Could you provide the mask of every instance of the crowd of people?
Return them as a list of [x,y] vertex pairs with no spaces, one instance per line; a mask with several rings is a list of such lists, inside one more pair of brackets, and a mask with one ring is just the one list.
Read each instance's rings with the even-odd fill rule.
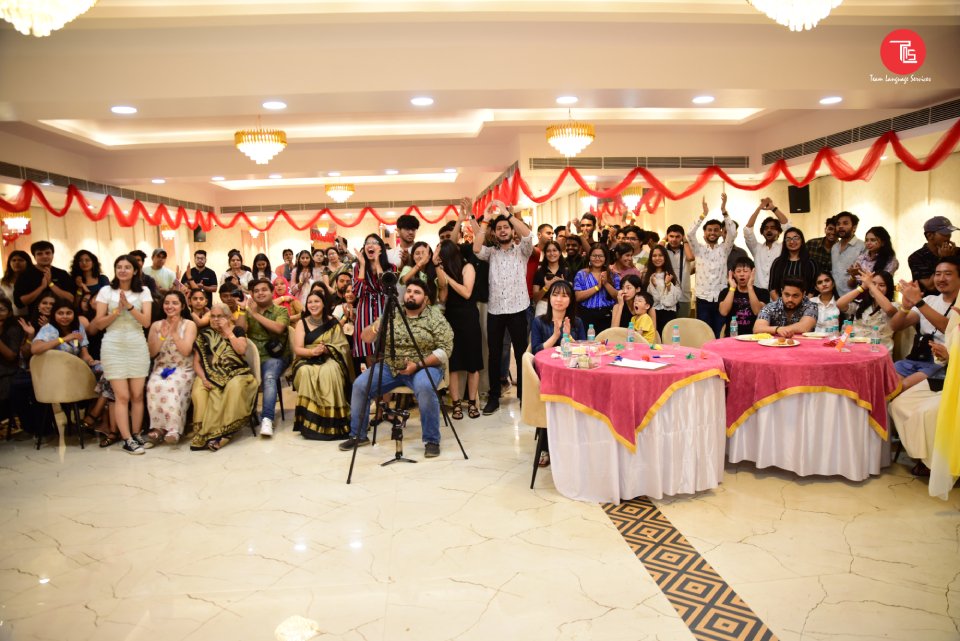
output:
[[[294,427],[305,439],[341,441],[341,450],[367,444],[368,401],[403,385],[413,390],[419,406],[426,457],[439,455],[440,405],[433,389],[449,371],[451,414],[456,421],[497,412],[513,353],[519,372],[522,353],[558,346],[565,335],[578,341],[611,327],[633,328],[641,338],[654,343],[676,318],[694,314],[715,333],[766,333],[789,337],[809,330],[836,333],[844,319],[878,330],[881,342],[892,350],[894,332],[914,324],[918,329],[912,352],[895,365],[907,388],[920,380],[942,381],[946,363],[944,333],[960,287],[960,260],[950,236],[957,228],[941,215],[924,223],[926,244],[908,257],[909,279],[896,280],[900,265],[887,230],[876,225],[857,238],[858,216],[845,211],[826,219],[823,236],[809,240],[769,198],[762,198],[742,230],[749,254],[734,244],[739,231],[721,196],[719,218],[708,218],[708,202],[689,230],[671,224],[663,237],[634,225],[598,227],[596,216],[588,213],[564,226],[539,225],[535,232],[510,210],[470,216],[472,202],[464,198],[458,219],[441,227],[437,246],[416,239],[420,220],[407,214],[397,220],[395,246],[373,233],[352,253],[342,237],[331,247],[299,251],[285,249],[276,268],[262,252],[247,266],[239,250],[228,252],[228,269],[219,276],[207,266],[206,250],[197,249],[190,264],[175,273],[165,266],[166,251],[132,251],[117,258],[109,275],[91,251],[77,251],[68,271],[55,266],[55,246],[45,240],[9,254],[0,287],[0,401],[28,432],[43,434],[45,413],[34,397],[29,361],[49,350],[61,350],[83,360],[96,376],[98,398],[85,409],[84,426],[99,432],[101,447],[117,443],[129,453],[178,442],[189,433],[191,449],[216,451],[226,446],[251,419],[260,392],[259,436],[272,437],[281,385],[288,378],[297,394]],[[383,316],[394,286],[398,305],[387,333]],[[487,403],[480,407],[480,375],[487,370]],[[383,343],[385,357],[376,365],[377,345]]]

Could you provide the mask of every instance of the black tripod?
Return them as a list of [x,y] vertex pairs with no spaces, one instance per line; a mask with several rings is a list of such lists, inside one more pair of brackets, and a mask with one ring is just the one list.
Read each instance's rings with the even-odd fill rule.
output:
[[[439,396],[438,384],[442,381],[435,381],[430,371],[426,366],[423,353],[414,336],[405,313],[394,313],[401,309],[396,288],[397,275],[388,271],[382,275],[381,282],[387,294],[387,302],[381,318],[381,325],[378,335],[373,368],[378,366],[376,388],[381,399],[384,393],[382,388],[383,368],[388,366],[385,361],[387,343],[386,339],[389,332],[390,360],[395,359],[395,316],[399,316],[403,321],[404,327],[416,350],[420,367],[426,373],[434,392]],[[383,417],[391,421],[391,436],[396,444],[396,455],[381,465],[387,465],[398,461],[417,462],[403,456],[402,443],[403,439],[402,430],[410,413],[399,410],[390,410],[387,404],[381,400],[376,404],[383,412]],[[379,421],[373,423],[369,417],[369,408],[372,397],[373,385],[372,375],[368,381],[364,404],[360,407],[351,410],[364,412],[363,419],[375,430]],[[439,404],[444,424],[450,427],[465,459],[469,459],[458,434],[442,402]],[[351,483],[359,441],[359,431],[356,437],[346,483]]]

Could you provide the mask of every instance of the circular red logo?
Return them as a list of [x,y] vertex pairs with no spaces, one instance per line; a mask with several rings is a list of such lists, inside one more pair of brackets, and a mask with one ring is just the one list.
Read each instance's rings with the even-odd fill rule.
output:
[[919,70],[925,59],[926,52],[924,40],[915,32],[908,29],[901,29],[890,32],[884,39],[880,48],[880,53],[883,64],[892,72],[901,75],[911,74]]

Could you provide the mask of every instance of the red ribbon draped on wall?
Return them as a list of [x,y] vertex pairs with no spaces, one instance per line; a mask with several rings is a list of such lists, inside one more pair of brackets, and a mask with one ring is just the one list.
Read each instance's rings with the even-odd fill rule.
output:
[[[886,147],[890,145],[899,160],[912,171],[928,171],[940,165],[960,142],[960,119],[940,139],[924,160],[918,159],[905,148],[896,132],[887,132],[874,141],[858,168],[854,168],[831,148],[823,148],[818,152],[806,174],[799,179],[791,172],[785,160],[779,160],[770,167],[761,181],[751,184],[738,182],[717,165],[706,168],[688,188],[679,192],[672,191],[646,168],[634,168],[616,185],[607,189],[591,189],[576,168],[565,168],[548,191],[540,195],[534,194],[518,170],[485,193],[474,205],[474,215],[480,215],[493,200],[516,205],[521,192],[534,203],[543,203],[553,198],[567,178],[571,178],[585,191],[596,198],[615,199],[639,177],[648,187],[634,211],[639,213],[643,208],[652,214],[664,199],[681,200],[698,192],[715,176],[736,189],[755,191],[765,188],[782,175],[793,185],[805,186],[815,178],[820,167],[825,164],[835,178],[843,181],[870,180],[879,166]],[[107,196],[98,211],[93,210],[80,190],[71,184],[67,189],[67,199],[62,209],[53,208],[37,184],[25,180],[17,197],[10,202],[0,197],[0,209],[10,212],[27,210],[36,199],[53,216],[64,217],[75,201],[89,220],[100,221],[112,214],[123,228],[133,226],[141,217],[151,225],[165,224],[175,229],[182,224],[192,229],[199,227],[207,232],[215,226],[231,228],[240,222],[251,228],[267,232],[281,217],[300,232],[315,226],[324,215],[341,227],[355,227],[369,214],[382,224],[394,224],[395,220],[385,219],[374,208],[364,207],[353,221],[343,220],[328,208],[317,211],[305,222],[296,223],[285,209],[277,211],[264,226],[254,224],[245,212],[234,214],[226,221],[212,212],[195,211],[191,214],[181,206],[173,213],[162,203],[151,213],[141,201],[136,200],[125,215],[112,196]],[[440,222],[449,214],[458,215],[458,206],[450,204],[436,217],[428,217],[416,206],[408,207],[403,213],[416,215],[429,224]],[[621,205],[605,203],[596,211],[600,216],[617,214]]]

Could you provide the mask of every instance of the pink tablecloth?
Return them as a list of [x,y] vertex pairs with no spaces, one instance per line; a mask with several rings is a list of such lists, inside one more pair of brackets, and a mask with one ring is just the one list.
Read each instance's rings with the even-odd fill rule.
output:
[[[695,382],[716,376],[726,379],[722,358],[694,349],[664,347],[663,351],[653,351],[646,347],[637,346],[633,351],[624,353],[624,357],[638,360],[644,355],[673,355],[673,358],[655,359],[670,365],[654,372],[611,366],[612,356],[603,357],[601,367],[592,370],[568,369],[559,358],[553,358],[554,350],[547,349],[537,353],[535,362],[541,381],[541,400],[565,403],[604,422],[619,442],[631,451],[636,449],[636,434],[644,429],[656,412],[678,389]],[[696,358],[685,358],[691,352]]]
[[900,383],[887,350],[882,345],[879,352],[872,352],[868,344],[853,344],[848,346],[849,352],[839,352],[833,347],[825,346],[822,340],[800,339],[797,347],[765,347],[756,343],[727,338],[710,341],[703,348],[722,357],[729,380],[726,407],[727,436],[732,436],[739,426],[759,409],[787,396],[808,393],[829,393],[847,397],[868,411],[870,425],[884,441],[889,437],[886,402],[900,390]]

